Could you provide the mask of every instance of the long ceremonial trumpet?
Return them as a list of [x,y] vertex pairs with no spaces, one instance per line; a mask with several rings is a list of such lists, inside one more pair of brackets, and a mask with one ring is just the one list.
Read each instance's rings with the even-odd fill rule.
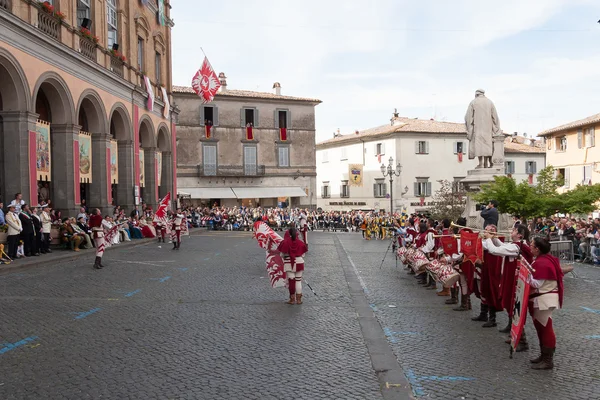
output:
[[461,238],[460,237],[460,235],[456,234],[457,235],[453,234],[443,234],[439,235],[433,235],[434,238],[447,237]]
[[[480,233],[484,232],[483,230],[475,229],[469,227],[456,224],[453,222],[451,222],[450,228],[469,229],[473,230],[474,233]],[[496,236],[505,237],[502,235],[509,235],[512,233],[507,231],[489,232],[489,231],[485,233],[487,233],[491,235],[492,236]]]
[[527,261],[521,254],[520,256],[520,260],[523,266],[524,265],[531,273],[535,272],[535,270]]

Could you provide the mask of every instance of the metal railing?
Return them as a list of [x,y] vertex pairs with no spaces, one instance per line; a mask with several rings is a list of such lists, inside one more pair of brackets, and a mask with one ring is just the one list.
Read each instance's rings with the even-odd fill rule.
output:
[[38,27],[41,31],[57,40],[60,40],[61,25],[60,20],[56,17],[47,13],[42,10],[38,10]]
[[257,165],[253,168],[246,168],[243,166],[223,166],[219,165],[215,167],[211,166],[205,169],[203,164],[199,164],[197,167],[197,172],[198,176],[234,177],[251,176],[265,176],[265,165]]
[[93,41],[81,36],[80,39],[80,48],[81,54],[85,56],[87,58],[95,62],[97,61],[96,52],[96,45]]

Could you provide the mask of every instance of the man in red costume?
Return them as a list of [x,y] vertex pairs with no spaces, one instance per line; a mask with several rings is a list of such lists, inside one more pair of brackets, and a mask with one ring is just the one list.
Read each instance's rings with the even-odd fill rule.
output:
[[285,233],[284,239],[279,245],[277,250],[283,254],[284,270],[288,279],[288,286],[290,298],[287,304],[302,304],[302,277],[304,269],[304,261],[303,256],[308,250],[306,244],[298,238],[298,232],[294,226]]
[[104,267],[101,263],[102,259],[105,249],[104,230],[102,226],[103,219],[101,213],[99,209],[94,209],[90,217],[89,222],[89,226],[92,230],[93,239],[96,247],[96,255],[95,262],[93,267],[96,269],[100,269]]

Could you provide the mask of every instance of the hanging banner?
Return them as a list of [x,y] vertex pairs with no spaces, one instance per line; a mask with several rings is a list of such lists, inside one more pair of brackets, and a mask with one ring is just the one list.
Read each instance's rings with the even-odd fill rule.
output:
[[118,161],[118,145],[116,140],[111,140],[110,147],[110,171],[111,175],[110,178],[112,184],[119,184],[118,173],[118,168],[119,170]]
[[50,132],[50,124],[44,121],[38,120],[36,126],[36,179],[43,181],[51,181],[51,165]]
[[151,83],[149,77],[144,75],[144,80],[148,97],[147,102],[147,108],[149,111],[153,111],[153,107],[155,98],[154,91]]
[[168,95],[166,90],[165,87],[161,87],[162,94],[163,98],[164,106],[163,114],[164,118],[168,119],[169,118],[170,104]]
[[164,0],[158,0],[158,21],[161,26],[165,26],[166,22],[165,8],[164,4]]
[[349,186],[353,186],[362,187],[363,185],[363,165],[361,164],[349,164],[348,169],[349,167]]
[[157,174],[157,178],[158,186],[161,186],[162,184],[161,177],[162,179],[162,152],[157,152],[156,155]]
[[144,149],[139,148],[139,165],[140,187],[145,187],[145,168]]
[[527,317],[527,311],[529,298],[530,286],[528,283],[530,273],[529,269],[522,265],[522,261],[519,259],[518,264],[519,271],[516,283],[515,297],[513,301],[513,316],[511,326],[511,346],[515,351],[522,335],[522,334]]
[[287,141],[287,128],[280,128],[280,141]]
[[92,164],[91,141],[91,134],[86,132],[80,131],[79,136],[79,163],[80,179],[80,183],[92,183]]

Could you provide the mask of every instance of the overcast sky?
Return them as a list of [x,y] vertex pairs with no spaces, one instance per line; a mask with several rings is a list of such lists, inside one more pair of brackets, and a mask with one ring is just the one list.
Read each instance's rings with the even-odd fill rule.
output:
[[335,130],[347,133],[388,123],[394,108],[403,116],[462,122],[467,107],[477,88],[485,88],[487,96],[495,102],[504,131],[535,135],[545,129],[600,112],[600,0],[505,0],[496,2],[476,0],[374,0],[369,2],[354,0],[222,0],[218,2],[199,2],[195,0],[172,0],[173,36],[173,84],[191,86],[191,79],[203,61],[202,46],[216,72],[226,72],[229,89],[271,91],[275,80],[282,84],[282,94],[318,98],[324,102],[316,110],[317,142],[330,138]]

